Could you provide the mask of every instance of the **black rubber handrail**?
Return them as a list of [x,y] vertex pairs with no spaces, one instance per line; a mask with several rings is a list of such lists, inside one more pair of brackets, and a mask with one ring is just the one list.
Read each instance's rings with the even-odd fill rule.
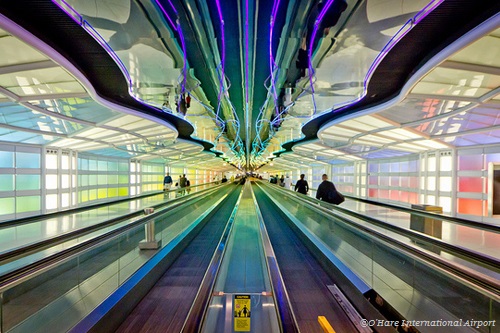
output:
[[[358,197],[342,193],[345,198],[370,204],[380,206],[413,214],[429,218],[438,219],[438,218],[444,221],[454,223],[461,224],[465,226],[472,227],[479,229],[500,233],[500,226],[497,226],[490,224],[482,222],[469,220],[462,218],[445,215],[438,213],[426,211],[418,210],[411,208],[405,207],[400,205],[376,201],[368,199]],[[311,191],[316,191],[318,189],[310,188]]]

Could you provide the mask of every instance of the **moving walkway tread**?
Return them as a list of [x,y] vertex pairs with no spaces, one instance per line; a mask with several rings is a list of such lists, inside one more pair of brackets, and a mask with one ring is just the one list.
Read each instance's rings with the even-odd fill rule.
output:
[[337,332],[358,332],[347,315],[328,290],[327,286],[335,284],[318,262],[286,223],[286,218],[263,192],[260,188],[254,187],[254,191],[264,220],[289,297],[301,332],[319,332],[318,316],[325,316],[330,323]]
[[216,214],[212,217],[173,263],[150,291],[129,315],[116,332],[180,332],[196,295],[210,261],[238,198],[240,191],[233,191],[220,207]]

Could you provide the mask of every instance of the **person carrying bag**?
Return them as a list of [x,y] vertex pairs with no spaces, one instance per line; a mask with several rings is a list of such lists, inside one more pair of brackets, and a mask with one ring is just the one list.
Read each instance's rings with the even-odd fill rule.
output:
[[345,201],[344,197],[341,193],[336,190],[335,186],[332,182],[328,181],[328,176],[325,174],[323,174],[322,177],[323,182],[319,186],[316,195],[316,199],[318,199],[330,203],[338,205]]

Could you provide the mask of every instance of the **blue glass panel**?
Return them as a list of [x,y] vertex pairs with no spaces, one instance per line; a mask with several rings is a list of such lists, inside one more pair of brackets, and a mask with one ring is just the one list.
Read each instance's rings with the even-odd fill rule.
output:
[[13,168],[14,166],[14,152],[2,151],[0,151],[0,168]]
[[40,154],[36,153],[35,153],[16,152],[16,168],[40,168]]

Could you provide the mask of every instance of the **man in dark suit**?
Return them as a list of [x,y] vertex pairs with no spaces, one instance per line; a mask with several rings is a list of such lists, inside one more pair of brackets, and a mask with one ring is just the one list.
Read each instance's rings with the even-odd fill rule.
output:
[[316,199],[317,199],[331,203],[335,204],[339,204],[344,201],[344,199],[342,195],[336,190],[335,186],[332,182],[328,181],[328,176],[325,174],[323,174],[322,177],[323,182],[319,185],[316,195]]

